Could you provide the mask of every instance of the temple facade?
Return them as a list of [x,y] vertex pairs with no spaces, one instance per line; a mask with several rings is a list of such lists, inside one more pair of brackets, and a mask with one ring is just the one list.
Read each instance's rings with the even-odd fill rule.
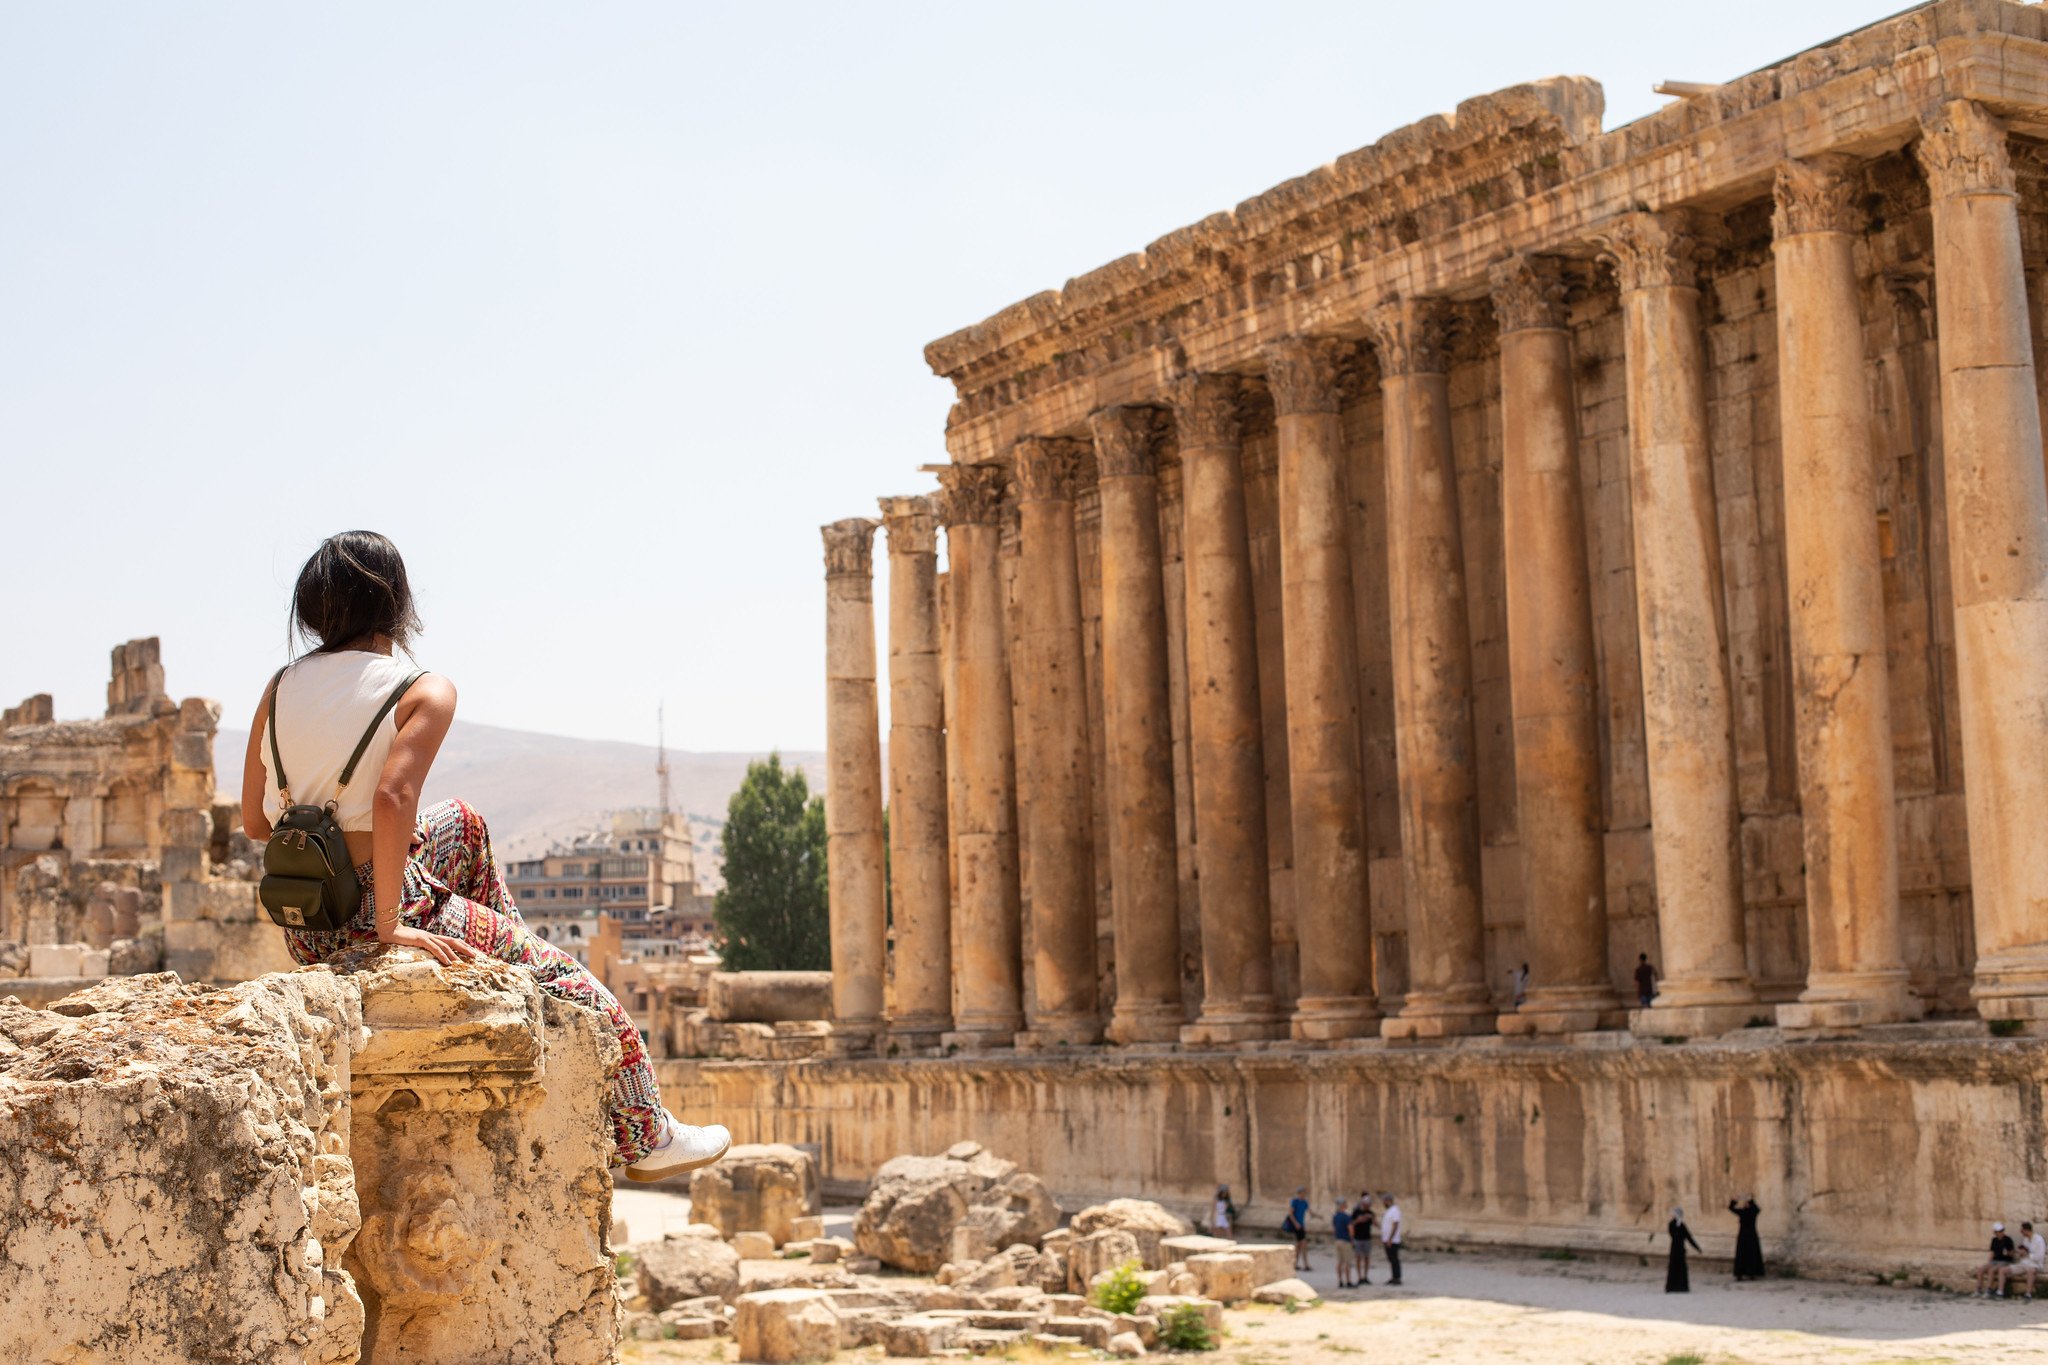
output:
[[[1480,1035],[1708,1037],[1747,1027],[1862,1037],[1933,1015],[2031,1032],[2048,1010],[2048,493],[2039,333],[2048,314],[2048,12],[2001,0],[1940,0],[1602,132],[1599,86],[1559,77],[1475,98],[931,344],[926,360],[957,389],[938,489],[826,527],[834,1007],[846,1049],[1306,1046]],[[871,552],[881,528],[891,563],[886,657],[875,650]],[[881,686],[892,696],[886,794],[877,717]],[[1658,973],[1645,1008],[1635,969]]]

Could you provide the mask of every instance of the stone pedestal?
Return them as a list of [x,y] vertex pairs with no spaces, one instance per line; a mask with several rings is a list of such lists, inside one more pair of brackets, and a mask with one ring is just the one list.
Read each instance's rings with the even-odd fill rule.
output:
[[1623,216],[1602,240],[1620,279],[1625,328],[1631,500],[1647,765],[1663,978],[1654,1008],[1631,1013],[1632,1028],[1657,1036],[1690,1036],[1740,1027],[1758,1013],[1747,965],[1739,874],[1732,702],[1728,674],[1720,551],[1705,403],[1705,366],[1690,232],[1682,217],[1634,212]]
[[870,1043],[881,1023],[886,962],[886,893],[876,659],[872,593],[872,538],[877,521],[854,517],[823,527],[827,576],[827,764],[826,813],[834,1023],[841,1045],[857,1048]]
[[1015,770],[1010,679],[999,565],[999,518],[1006,476],[999,466],[954,466],[942,469],[940,511],[948,541],[949,692],[956,702],[949,715],[948,744],[958,754],[954,782],[955,915],[953,925],[954,1027],[942,1041],[971,1048],[1008,1046],[1022,1023],[1019,899],[1014,792]]
[[1339,402],[1336,343],[1321,338],[1292,338],[1264,349],[1278,424],[1278,491],[1290,787],[1301,987],[1291,1022],[1292,1037],[1308,1040],[1329,1040],[1370,1035],[1380,1022],[1374,989],[1358,729],[1356,623],[1347,523],[1348,508]]
[[1014,447],[1014,464],[1019,493],[1020,579],[1029,587],[1018,596],[1019,631],[1013,680],[1017,691],[1017,759],[1021,829],[1028,853],[1029,905],[1033,930],[1033,989],[1026,1033],[1015,1040],[1020,1047],[1091,1043],[1100,1039],[1097,999],[1089,726],[1073,502],[1080,450],[1074,441],[1029,438]]
[[952,1022],[946,747],[936,579],[936,517],[928,497],[896,497],[881,500],[890,556],[889,666],[891,705],[889,783],[889,825],[892,938],[886,1006],[889,1039],[900,1048],[934,1047]]
[[1264,748],[1254,585],[1250,557],[1236,376],[1194,375],[1177,382],[1173,394],[1182,476],[1190,749],[1204,990],[1199,1016],[1180,1036],[1191,1045],[1274,1038],[1282,1030],[1274,1008]]
[[1579,475],[1577,412],[1563,272],[1555,259],[1525,256],[1498,266],[1490,278],[1501,352],[1503,558],[1510,567],[1505,579],[1519,841],[1524,859],[1525,938],[1532,979],[1523,1005],[1497,1022],[1501,1033],[1568,1034],[1622,1022],[1608,967],[1604,837],[1598,728],[1597,664]]
[[1798,1001],[1778,1009],[1778,1023],[1792,1029],[1917,1019],[1922,1010],[1908,989],[1899,925],[1897,816],[1877,500],[1854,245],[1860,223],[1853,204],[1856,184],[1839,164],[1794,162],[1780,169],[1776,183],[1775,247],[1787,576],[1798,732],[1809,956],[1807,986]]
[[1154,443],[1160,415],[1150,408],[1111,408],[1092,418],[1100,504],[1102,620],[1101,662],[1105,734],[1109,853],[1117,991],[1108,1036],[1117,1043],[1172,1042],[1184,1024],[1180,988],[1178,874],[1164,592]]
[[351,1061],[351,1151],[363,1221],[344,1261],[365,1302],[363,1358],[387,1365],[418,1361],[505,1365],[542,1359],[564,1365],[601,1365],[614,1359],[617,1304],[609,1245],[611,1136],[602,1106],[619,1047],[596,1013],[543,997],[530,975],[495,961],[441,971],[422,954],[402,949],[350,954],[335,964],[360,987],[367,1039]]
[[1977,955],[1973,1000],[1987,1019],[2048,1019],[2048,842],[2038,827],[2048,803],[2048,505],[2013,171],[2002,124],[1979,104],[1956,100],[1925,120],[1918,154],[1932,193],[1944,454],[1958,661],[1972,899]]
[[1380,368],[1386,453],[1389,595],[1409,990],[1399,1011],[1382,1029],[1389,1038],[1426,1038],[1492,1032],[1496,1016],[1486,978],[1477,805],[1476,751],[1471,716],[1472,672],[1456,473],[1450,437],[1447,337],[1441,303],[1402,299],[1381,305],[1367,319]]

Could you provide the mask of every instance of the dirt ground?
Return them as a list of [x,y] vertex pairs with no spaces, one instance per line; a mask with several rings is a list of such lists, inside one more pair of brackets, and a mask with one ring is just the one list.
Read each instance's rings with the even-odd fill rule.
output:
[[[1577,1365],[1877,1365],[1881,1362],[1952,1362],[1963,1365],[2048,1362],[2048,1301],[1987,1301],[1964,1295],[1901,1286],[1885,1288],[1778,1279],[1740,1286],[1703,1266],[1696,1270],[1690,1295],[1665,1295],[1661,1260],[1645,1265],[1412,1252],[1404,1257],[1404,1287],[1386,1288],[1384,1264],[1375,1263],[1371,1288],[1337,1291],[1326,1247],[1305,1279],[1330,1296],[1321,1304],[1291,1312],[1258,1306],[1229,1310],[1223,1348],[1205,1358],[1221,1365],[1297,1365],[1353,1357],[1403,1363],[1427,1360]],[[626,1343],[625,1360],[632,1364],[737,1358],[730,1340],[694,1343]],[[634,1238],[655,1236],[685,1203],[641,1195],[625,1210]],[[1047,1361],[1094,1355],[1077,1350],[1053,1353],[1017,1352],[1013,1359]],[[881,1361],[878,1349],[841,1353],[841,1361]]]

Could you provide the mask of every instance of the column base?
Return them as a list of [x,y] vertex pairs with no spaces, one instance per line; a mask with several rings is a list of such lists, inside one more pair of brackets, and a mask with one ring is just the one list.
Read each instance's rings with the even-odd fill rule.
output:
[[882,1029],[882,1021],[874,1018],[831,1021],[825,1043],[826,1056],[841,1057],[869,1054],[875,1052]]
[[913,1055],[942,1047],[945,1035],[951,1028],[952,1020],[946,1015],[926,1014],[893,1019],[888,1022],[885,1038],[878,1042],[878,1050],[893,1055]]
[[1381,1021],[1381,1036],[1389,1040],[1419,1040],[1492,1034],[1496,1032],[1498,1013],[1482,987],[1470,984],[1445,991],[1410,991],[1398,1013]]
[[2020,949],[1981,957],[1977,960],[1971,995],[1980,1017],[1987,1020],[2048,1020],[2048,946],[2031,946]]
[[1179,1004],[1145,1003],[1128,1006],[1120,1003],[1115,1007],[1107,1032],[1107,1039],[1114,1044],[1173,1043],[1179,1040],[1184,1023],[1184,1014]]
[[1220,1002],[1213,1009],[1206,1001],[1202,1012],[1196,1021],[1181,1028],[1179,1038],[1184,1046],[1198,1046],[1274,1040],[1286,1036],[1286,1023],[1275,1014],[1270,997],[1252,997],[1234,1001]]
[[1033,1020],[1027,1029],[1014,1034],[1012,1045],[1019,1051],[1042,1051],[1051,1049],[1094,1046],[1102,1041],[1102,1027],[1099,1019],[1092,1015],[1057,1016]]
[[1651,1007],[1629,1010],[1629,1028],[1636,1036],[1655,1038],[1675,1037],[1690,1038],[1717,1036],[1747,1027],[1754,1021],[1772,1022],[1772,1007],[1750,1000],[1712,1004],[1666,1003],[1661,996]]
[[1605,985],[1538,988],[1529,991],[1522,1005],[1514,1011],[1500,1013],[1497,1022],[1498,1033],[1507,1036],[1551,1036],[1624,1028],[1627,1023],[1627,1015],[1613,989]]
[[980,1050],[1010,1047],[1023,1024],[1021,1016],[983,1016],[957,1017],[952,1029],[940,1035],[940,1045],[947,1049]]
[[1911,1022],[1924,1016],[1924,1004],[1910,991],[1906,971],[1885,972],[1809,974],[1807,987],[1796,1001],[1777,1006],[1774,1014],[1778,1028],[1792,1031],[1837,1031],[1875,1024]]
[[1289,1027],[1290,1037],[1298,1041],[1325,1041],[1378,1036],[1381,1017],[1376,1000],[1370,995],[1363,996],[1301,997],[1297,1002]]

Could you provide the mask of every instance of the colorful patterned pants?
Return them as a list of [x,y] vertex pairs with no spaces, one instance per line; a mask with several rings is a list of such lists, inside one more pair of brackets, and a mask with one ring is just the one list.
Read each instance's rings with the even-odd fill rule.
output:
[[[608,1108],[619,1165],[638,1161],[662,1138],[663,1114],[656,1080],[639,1032],[615,998],[590,971],[565,952],[530,932],[518,914],[493,854],[484,820],[467,802],[450,799],[420,812],[403,877],[401,916],[404,923],[468,943],[486,954],[532,972],[543,992],[601,1012],[621,1044],[621,1063],[612,1077]],[[372,867],[366,862],[359,870],[364,890],[357,914],[342,931],[284,930],[293,959],[306,966],[321,962],[344,949],[376,941]]]

